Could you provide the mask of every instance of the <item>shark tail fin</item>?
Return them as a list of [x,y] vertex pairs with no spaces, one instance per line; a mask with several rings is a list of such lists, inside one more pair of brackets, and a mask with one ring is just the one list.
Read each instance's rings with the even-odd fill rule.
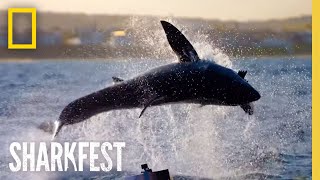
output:
[[62,121],[55,121],[54,124],[54,129],[52,139],[53,141],[56,136],[57,136],[61,129],[63,125],[61,122]]

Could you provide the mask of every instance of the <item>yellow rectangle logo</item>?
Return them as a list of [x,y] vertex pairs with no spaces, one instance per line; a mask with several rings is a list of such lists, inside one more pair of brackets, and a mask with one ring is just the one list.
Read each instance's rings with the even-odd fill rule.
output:
[[[36,8],[9,8],[8,11],[8,49],[36,49]],[[31,13],[32,19],[32,40],[31,44],[13,44],[13,14],[16,13]]]

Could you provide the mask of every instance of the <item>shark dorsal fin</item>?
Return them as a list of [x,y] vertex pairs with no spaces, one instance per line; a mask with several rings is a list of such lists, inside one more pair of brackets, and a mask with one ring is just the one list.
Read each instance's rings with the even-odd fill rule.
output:
[[174,26],[168,22],[165,21],[161,21],[162,26],[166,34],[167,39],[171,47],[178,57],[181,63],[182,62],[187,62],[198,61],[199,59],[198,55],[194,48],[184,35]]
[[247,71],[244,71],[240,70],[239,72],[238,70],[238,74],[241,78],[245,79],[245,75],[247,74]]

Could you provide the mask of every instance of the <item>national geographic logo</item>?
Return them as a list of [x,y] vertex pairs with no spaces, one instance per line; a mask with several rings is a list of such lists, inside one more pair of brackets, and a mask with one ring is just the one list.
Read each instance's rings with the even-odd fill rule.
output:
[[[36,49],[36,8],[9,8],[8,11],[8,49]],[[31,35],[31,44],[17,44],[13,43],[13,14],[15,14],[16,13],[31,13],[31,17],[32,23],[31,28],[32,26]]]

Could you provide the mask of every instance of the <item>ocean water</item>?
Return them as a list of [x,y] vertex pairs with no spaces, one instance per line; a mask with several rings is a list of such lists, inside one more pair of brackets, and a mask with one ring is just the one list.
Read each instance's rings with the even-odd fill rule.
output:
[[154,170],[169,169],[171,175],[178,179],[291,179],[296,178],[311,179],[311,57],[302,57],[246,58],[230,60],[219,53],[214,61],[237,70],[248,70],[246,78],[261,94],[261,99],[254,103],[255,111],[253,116],[246,115],[240,107],[202,106],[191,104],[176,104],[149,108],[142,117],[138,119],[141,109],[111,111],[97,115],[83,123],[64,127],[56,141],[60,142],[71,141],[123,141],[127,143],[123,153],[123,172],[75,172],[71,170],[67,172],[11,172],[8,166],[9,162],[14,162],[9,152],[10,142],[37,141],[51,142],[51,134],[45,132],[38,128],[41,123],[56,120],[62,110],[68,103],[77,98],[112,84],[111,76],[116,76],[126,79],[130,78],[149,69],[172,62],[172,60],[119,60],[97,61],[54,61],[0,62],[0,153],[0,179],[115,179],[140,174],[140,165],[146,163]]

